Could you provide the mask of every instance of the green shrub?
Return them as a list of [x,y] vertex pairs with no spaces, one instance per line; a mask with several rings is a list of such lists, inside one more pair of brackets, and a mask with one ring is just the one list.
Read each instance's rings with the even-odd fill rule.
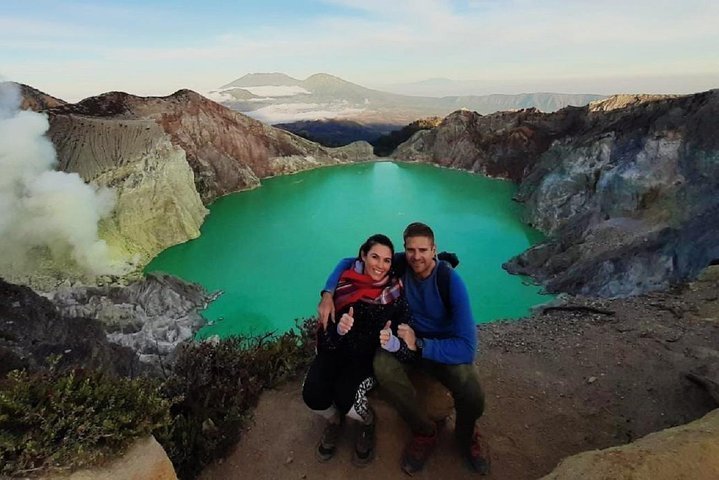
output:
[[214,343],[187,344],[179,349],[171,374],[164,380],[114,378],[102,373],[78,369],[61,372],[54,366],[48,371],[33,373],[13,371],[0,384],[0,475],[19,475],[56,470],[69,470],[90,466],[121,452],[136,438],[154,434],[168,454],[180,478],[193,478],[214,459],[224,456],[239,438],[241,427],[262,391],[304,370],[313,357],[315,320],[307,319],[294,330],[279,336],[233,337]]
[[135,438],[149,435],[152,431],[168,425],[170,402],[160,395],[159,383],[144,379],[113,378],[102,373],[78,369],[61,372],[54,367],[47,371],[31,374],[24,371],[12,371],[0,385],[0,474],[19,475],[37,471],[66,470],[92,465],[126,448]]
[[262,390],[296,374],[307,366],[313,357],[316,319],[308,319],[298,326],[298,331],[293,330],[278,337],[269,335],[262,337],[230,337],[215,343],[208,342],[186,345],[181,348],[174,363],[173,370],[165,384],[165,396],[179,398],[172,408],[172,425],[154,433],[170,457],[180,478],[193,478],[214,459],[224,456],[239,439],[241,427],[248,416],[251,408],[255,406]]

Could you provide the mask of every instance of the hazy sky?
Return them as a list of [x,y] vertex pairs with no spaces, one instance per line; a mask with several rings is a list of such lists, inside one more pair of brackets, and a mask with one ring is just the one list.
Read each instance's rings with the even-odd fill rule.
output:
[[622,92],[655,93],[687,93],[719,87],[719,0],[672,0],[577,0],[573,1],[483,0],[451,1],[429,0],[328,0],[324,1],[276,0],[248,1],[130,0],[120,1],[0,0],[0,76],[39,88],[47,93],[71,101],[115,89],[142,95],[167,95],[182,87],[206,92],[250,72],[283,72],[300,79],[322,71],[371,88],[440,78],[456,80],[476,94],[544,91],[611,94]]

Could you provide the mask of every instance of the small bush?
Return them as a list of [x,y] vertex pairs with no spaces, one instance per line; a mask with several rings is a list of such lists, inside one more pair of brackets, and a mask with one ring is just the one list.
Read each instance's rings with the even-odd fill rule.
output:
[[278,337],[268,335],[263,337],[230,337],[215,343],[186,344],[180,351],[175,362],[172,373],[165,383],[165,396],[179,398],[172,408],[172,425],[154,433],[170,457],[180,478],[193,478],[214,459],[224,456],[239,439],[241,427],[249,414],[251,408],[255,406],[262,390],[296,374],[307,366],[313,357],[315,319],[308,319],[298,326],[298,331],[293,330]]
[[145,379],[114,378],[101,373],[79,369],[61,372],[54,367],[48,371],[30,374],[24,371],[11,371],[0,386],[0,475],[22,475],[36,471],[67,470],[91,465],[126,448],[135,438],[149,435],[152,431],[165,426],[169,423],[170,402],[160,396],[158,383]]

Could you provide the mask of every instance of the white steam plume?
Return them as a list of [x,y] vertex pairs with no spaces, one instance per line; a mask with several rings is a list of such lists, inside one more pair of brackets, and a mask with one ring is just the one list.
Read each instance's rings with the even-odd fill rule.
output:
[[56,153],[53,145],[45,135],[49,127],[46,115],[30,111],[20,111],[21,95],[18,84],[3,81],[0,85],[0,275],[38,262],[38,256],[48,251],[59,265],[75,264],[84,274],[95,275],[125,273],[126,263],[112,260],[107,244],[98,237],[98,221],[112,212],[115,201],[114,193],[106,188],[99,188],[86,184],[78,174],[55,171]]

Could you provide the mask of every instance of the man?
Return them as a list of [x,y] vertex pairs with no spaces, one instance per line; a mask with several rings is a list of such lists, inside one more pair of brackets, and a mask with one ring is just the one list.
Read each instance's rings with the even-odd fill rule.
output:
[[[415,388],[409,379],[408,372],[412,369],[417,369],[437,379],[447,387],[454,398],[456,413],[455,435],[463,452],[474,470],[482,475],[489,472],[489,460],[475,424],[484,410],[484,397],[473,361],[477,346],[476,327],[472,316],[467,289],[460,276],[448,266],[438,262],[433,230],[423,223],[411,223],[403,233],[406,261],[409,267],[402,276],[404,290],[411,312],[411,325],[403,324],[399,326],[397,335],[419,357],[415,363],[402,363],[387,351],[392,336],[391,331],[385,330],[379,335],[382,348],[374,357],[374,371],[379,383],[397,410],[411,428],[413,437],[405,449],[402,460],[402,469],[410,475],[421,470],[436,445],[438,438],[438,426],[419,405]],[[342,260],[327,281],[318,310],[320,320],[325,326],[329,318],[333,317],[332,294],[339,272],[347,268]]]

